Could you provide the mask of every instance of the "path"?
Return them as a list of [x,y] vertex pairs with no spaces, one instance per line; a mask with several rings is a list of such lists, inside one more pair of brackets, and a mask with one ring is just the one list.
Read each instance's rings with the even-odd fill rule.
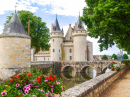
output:
[[130,67],[128,70],[115,81],[102,93],[100,97],[130,97]]

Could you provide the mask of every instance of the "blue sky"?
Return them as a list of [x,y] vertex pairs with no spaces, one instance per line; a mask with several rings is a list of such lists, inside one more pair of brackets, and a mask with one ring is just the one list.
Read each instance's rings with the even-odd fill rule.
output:
[[[5,20],[6,22],[6,17],[10,15],[10,14],[14,12],[15,8],[16,2],[18,3],[16,9],[19,10],[28,10],[32,12],[37,16],[41,17],[43,22],[46,22],[47,27],[50,28],[51,28],[51,24],[54,23],[56,17],[56,13],[61,29],[63,26],[64,32],[64,36],[69,26],[70,23],[72,27],[73,27],[78,18],[80,12],[81,17],[82,15],[82,10],[86,5],[85,0],[3,0],[0,4],[0,35],[3,31],[2,30],[4,26]],[[117,54],[121,51],[115,45],[107,50],[101,52],[99,51],[99,47],[97,41],[99,39],[91,38],[87,36],[87,39],[92,42],[93,42],[93,54],[96,55],[104,55],[102,54],[112,55],[113,53]],[[124,53],[126,53],[125,51]],[[86,26],[85,27],[86,29]]]

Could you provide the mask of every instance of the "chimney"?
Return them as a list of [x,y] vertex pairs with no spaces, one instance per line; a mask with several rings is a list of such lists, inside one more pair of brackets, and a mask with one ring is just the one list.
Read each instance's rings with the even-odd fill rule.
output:
[[28,23],[28,35],[30,35],[30,20]]

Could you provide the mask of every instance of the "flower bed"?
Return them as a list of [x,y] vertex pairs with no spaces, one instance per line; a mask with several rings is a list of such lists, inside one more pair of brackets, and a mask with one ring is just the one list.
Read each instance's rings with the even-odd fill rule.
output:
[[109,64],[108,68],[112,70],[112,71],[116,70],[114,71],[119,71],[121,68],[117,63],[112,61],[111,64]]
[[43,74],[39,71],[35,72],[37,73],[29,72],[27,71],[22,74],[19,74],[9,77],[12,78],[5,83],[0,84],[0,93],[1,93],[0,97],[54,97],[54,94],[61,94],[62,91],[65,91],[65,87],[62,84],[61,80],[57,79],[56,75],[52,75],[52,70],[47,74],[45,75]]

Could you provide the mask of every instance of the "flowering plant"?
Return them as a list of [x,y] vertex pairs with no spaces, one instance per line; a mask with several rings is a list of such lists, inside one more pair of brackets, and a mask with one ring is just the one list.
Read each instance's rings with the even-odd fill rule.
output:
[[29,73],[28,71],[27,71],[22,74],[18,74],[13,76],[11,76],[11,80],[8,80],[6,83],[0,84],[0,93],[1,93],[0,97],[29,97],[54,97],[54,94],[61,94],[62,91],[65,91],[65,87],[63,86],[61,81],[60,80],[56,78],[56,75],[52,75],[52,74],[50,71],[49,73],[45,75],[41,74],[41,72],[32,73],[34,72]]
[[109,64],[108,68],[112,70],[112,71],[117,70],[115,71],[119,71],[121,68],[117,63],[112,61],[111,64]]

